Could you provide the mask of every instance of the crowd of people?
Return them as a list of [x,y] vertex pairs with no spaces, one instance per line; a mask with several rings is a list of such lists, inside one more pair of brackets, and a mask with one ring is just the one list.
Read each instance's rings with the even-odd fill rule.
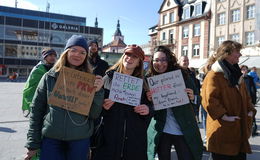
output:
[[[203,70],[203,74],[198,74],[195,69],[189,67],[189,60],[187,56],[181,56],[178,60],[176,55],[166,46],[158,46],[151,57],[148,71],[144,73],[143,65],[145,54],[141,47],[133,44],[127,46],[118,62],[110,67],[106,61],[102,60],[98,54],[98,41],[87,42],[83,36],[74,35],[68,39],[63,52],[58,58],[56,51],[50,48],[42,50],[42,61],[34,67],[29,76],[23,92],[23,102],[22,109],[25,117],[29,117],[29,127],[27,138],[25,160],[88,160],[154,160],[156,156],[160,160],[171,160],[171,152],[173,145],[179,160],[202,160],[203,150],[210,152],[213,160],[246,160],[247,154],[252,152],[248,139],[252,135],[257,135],[257,130],[255,118],[256,90],[260,85],[260,81],[254,67],[250,73],[247,66],[238,66],[242,44],[232,41],[224,41],[209,59]],[[88,116],[50,104],[49,99],[63,67],[95,75],[94,87],[95,92]],[[176,70],[180,70],[185,88],[184,92],[188,98],[188,103],[175,106],[168,105],[165,109],[155,110],[153,100],[153,93],[146,82],[148,78],[163,75]],[[143,86],[141,90],[140,105],[134,106],[113,101],[108,97],[113,89],[112,82],[115,72],[138,78],[143,80]],[[198,126],[200,122],[199,113],[200,109],[202,114],[201,120],[205,129],[206,137],[202,138]]]

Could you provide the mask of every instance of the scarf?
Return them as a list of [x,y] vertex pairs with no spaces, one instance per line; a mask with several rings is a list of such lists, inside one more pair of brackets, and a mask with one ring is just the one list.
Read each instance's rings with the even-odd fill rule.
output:
[[237,85],[238,85],[239,78],[243,75],[242,74],[238,64],[234,64],[234,65],[231,64],[225,60],[219,60],[218,62],[223,70],[224,74],[224,76],[227,80],[228,79],[230,86],[235,87]]

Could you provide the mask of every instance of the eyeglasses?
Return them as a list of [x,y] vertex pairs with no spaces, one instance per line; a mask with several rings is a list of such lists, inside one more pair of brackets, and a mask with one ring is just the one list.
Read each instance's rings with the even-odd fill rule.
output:
[[88,53],[85,51],[81,51],[75,48],[70,48],[69,51],[73,53],[79,53],[85,55]]
[[159,63],[159,62],[163,63],[167,63],[168,62],[166,58],[161,58],[163,59],[156,59],[152,61],[155,63]]

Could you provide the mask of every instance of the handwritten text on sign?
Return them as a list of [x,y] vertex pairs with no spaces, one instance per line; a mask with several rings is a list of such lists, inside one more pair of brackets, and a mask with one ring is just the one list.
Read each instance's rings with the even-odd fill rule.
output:
[[152,98],[155,110],[158,110],[167,108],[174,107],[189,103],[189,99],[186,92],[185,91],[185,85],[182,74],[180,70],[176,70],[178,71],[174,71],[166,73],[151,77],[148,78],[148,82],[150,90],[152,93]]
[[95,91],[94,83],[95,79],[95,76],[91,74],[75,70],[67,67],[63,67],[60,73],[53,90],[49,98],[49,99],[48,103],[77,113],[85,115],[88,115],[94,97]]
[[117,73],[119,72],[114,72],[112,83],[110,91],[109,98],[110,99],[115,102],[117,102],[129,105],[134,106],[140,105],[141,96],[142,92],[143,81],[142,79],[131,76],[125,74]]

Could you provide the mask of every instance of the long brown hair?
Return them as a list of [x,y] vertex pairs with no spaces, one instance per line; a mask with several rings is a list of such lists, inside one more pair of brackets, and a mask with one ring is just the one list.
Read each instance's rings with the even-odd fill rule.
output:
[[[54,66],[54,68],[56,72],[60,72],[62,67],[64,66],[69,67],[69,63],[67,59],[68,53],[70,49],[69,48],[67,49],[62,53],[57,61]],[[84,61],[80,66],[76,67],[77,70],[89,73],[92,73],[93,72],[92,68],[89,63],[87,57],[88,59],[88,55],[86,55],[86,57]]]
[[218,48],[216,52],[212,55],[211,55],[203,69],[203,70],[205,74],[211,70],[211,67],[215,62],[219,60],[223,60],[235,50],[240,51],[242,48],[242,44],[239,43],[235,41],[227,40],[228,41],[224,41]]

